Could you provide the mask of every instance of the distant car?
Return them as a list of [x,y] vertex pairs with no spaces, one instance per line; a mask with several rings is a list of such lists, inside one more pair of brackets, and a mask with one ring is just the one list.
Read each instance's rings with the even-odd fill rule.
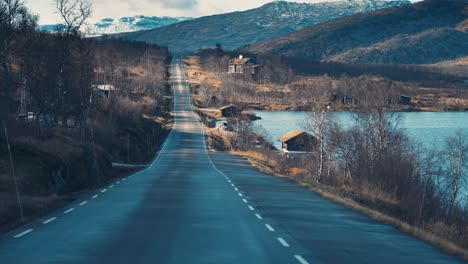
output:
[[26,114],[22,114],[18,115],[16,119],[25,122],[29,123],[35,121],[35,113],[33,112],[29,112]]
[[216,122],[215,128],[219,131],[220,130],[224,131],[228,131],[229,129],[229,123],[225,121],[220,121]]

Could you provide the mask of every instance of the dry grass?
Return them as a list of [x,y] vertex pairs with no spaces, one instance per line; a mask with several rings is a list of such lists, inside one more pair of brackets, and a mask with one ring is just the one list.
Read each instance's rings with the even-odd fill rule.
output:
[[253,151],[231,151],[228,153],[235,155],[241,156],[245,158],[251,163],[253,167],[257,168],[260,171],[264,173],[273,175],[280,176],[275,169],[275,168],[279,166],[277,162],[270,159],[265,155],[261,153]]
[[457,245],[456,244],[437,235],[411,225],[400,220],[377,211],[363,206],[349,198],[345,198],[338,194],[329,191],[318,185],[313,185],[309,183],[303,183],[302,185],[319,194],[323,197],[330,200],[343,205],[347,207],[365,214],[376,220],[395,227],[417,238],[427,242],[447,252],[461,257],[468,261],[468,250],[462,248]]

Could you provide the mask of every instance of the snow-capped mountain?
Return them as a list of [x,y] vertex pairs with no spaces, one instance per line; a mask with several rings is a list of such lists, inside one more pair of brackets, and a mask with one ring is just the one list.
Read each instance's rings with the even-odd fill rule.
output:
[[[98,22],[93,24],[86,30],[93,35],[99,36],[99,35],[120,33],[137,31],[144,30],[154,29],[184,21],[194,19],[189,17],[173,17],[141,16],[135,16],[131,17],[124,17],[119,19],[107,18],[103,19]],[[44,25],[40,26],[40,30],[50,32],[55,32],[60,31],[64,26],[59,24],[57,25]]]
[[344,17],[322,23],[318,25],[305,27],[292,33],[272,38],[253,44],[247,48],[249,52],[266,54],[318,61],[329,61],[364,64],[373,63],[408,64],[431,64],[451,60],[456,60],[468,56],[468,35],[466,26],[467,20],[468,0],[426,0],[415,4],[380,10],[357,15]]
[[337,18],[348,16],[360,13],[365,13],[385,8],[412,4],[407,0],[340,0],[338,1],[334,1],[315,3],[316,4],[279,1],[275,1],[265,5],[261,8],[262,16],[252,20],[258,25],[266,28],[275,27],[284,23],[288,23],[290,27],[296,30],[306,26],[318,24],[327,21]]
[[284,1],[276,1],[257,8],[241,12],[236,12],[199,18],[143,32],[137,32],[121,35],[130,39],[155,43],[168,46],[174,52],[196,51],[200,47],[214,46],[218,42],[228,49],[235,49],[246,45],[289,33],[305,27],[321,23],[341,17],[370,12],[380,9],[412,4],[406,0],[338,0],[340,1],[322,2],[313,4]]

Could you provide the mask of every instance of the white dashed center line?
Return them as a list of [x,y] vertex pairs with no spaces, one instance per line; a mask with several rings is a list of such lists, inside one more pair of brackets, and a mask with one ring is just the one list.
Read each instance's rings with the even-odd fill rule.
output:
[[255,214],[256,217],[261,220],[263,219],[261,215],[259,214]]
[[295,255],[294,257],[302,264],[308,264],[310,263],[306,261],[303,257],[299,255]]
[[242,197],[243,197],[242,193],[238,193],[239,196]]
[[29,229],[21,233],[14,236],[14,238],[20,238],[33,231],[33,229]]
[[248,206],[250,210],[254,211],[255,209],[251,206],[250,205]]
[[269,231],[274,232],[275,232],[275,230],[271,225],[267,224],[265,224],[266,227]]
[[120,184],[121,181],[117,181],[116,184]]
[[68,209],[68,210],[63,213],[66,214],[67,214],[75,210],[73,209],[75,208],[72,208]]
[[249,202],[245,199],[242,199],[244,203],[248,203]]
[[82,206],[88,203],[88,201],[83,201],[85,202],[80,203],[80,206]]
[[236,188],[233,189],[237,192],[240,191]]
[[283,238],[279,237],[280,238],[277,238],[280,243],[285,247],[290,247],[290,246]]
[[107,190],[108,189],[105,189],[101,190],[101,193],[105,193]]
[[94,199],[95,199],[99,196],[97,195],[95,195],[91,198]]
[[53,217],[43,222],[43,224],[48,224],[52,222],[58,218],[55,217]]
[[114,186],[115,185],[111,185],[110,187],[109,185],[109,188],[113,188]]

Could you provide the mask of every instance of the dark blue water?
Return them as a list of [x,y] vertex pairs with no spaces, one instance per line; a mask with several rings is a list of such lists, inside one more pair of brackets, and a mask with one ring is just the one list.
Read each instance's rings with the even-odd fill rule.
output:
[[[409,113],[402,113],[402,118],[400,127],[404,130],[417,142],[428,148],[435,144],[439,147],[443,147],[446,137],[454,135],[456,130],[460,128],[468,135],[468,113],[464,112],[413,112]],[[263,119],[256,122],[257,128],[261,130],[268,140],[274,144],[279,149],[281,145],[278,139],[285,134],[293,130],[298,129],[307,130],[307,120],[311,120],[309,114],[305,112],[280,112],[256,111],[256,115]],[[336,119],[345,127],[351,126],[353,122],[352,113],[342,112],[335,114]]]

